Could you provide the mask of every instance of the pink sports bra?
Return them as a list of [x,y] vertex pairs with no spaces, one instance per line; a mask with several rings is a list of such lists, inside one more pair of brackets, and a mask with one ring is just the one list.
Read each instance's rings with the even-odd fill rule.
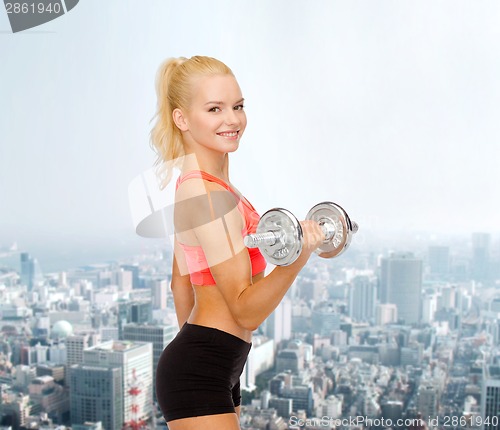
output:
[[[245,225],[242,231],[242,236],[252,233],[255,233],[259,219],[259,215],[247,199],[241,197],[226,183],[220,179],[203,171],[191,171],[179,177],[176,184],[176,190],[183,181],[193,178],[198,178],[219,184],[232,193],[238,200],[237,206],[239,210],[245,218]],[[195,285],[215,285],[216,283],[212,275],[203,250],[201,246],[193,246],[179,243],[185,254],[186,263],[190,274],[191,283]],[[252,271],[252,277],[264,271],[266,266],[266,261],[258,248],[248,248]]]

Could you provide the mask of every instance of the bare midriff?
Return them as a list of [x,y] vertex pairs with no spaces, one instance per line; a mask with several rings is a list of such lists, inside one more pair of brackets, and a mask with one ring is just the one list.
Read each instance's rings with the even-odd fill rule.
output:
[[[252,331],[242,328],[235,320],[223,296],[216,285],[193,285],[195,296],[195,303],[192,311],[188,319],[188,323],[211,327],[224,331],[238,337],[247,342],[251,342]],[[264,271],[252,277],[252,283],[256,282],[264,277]]]

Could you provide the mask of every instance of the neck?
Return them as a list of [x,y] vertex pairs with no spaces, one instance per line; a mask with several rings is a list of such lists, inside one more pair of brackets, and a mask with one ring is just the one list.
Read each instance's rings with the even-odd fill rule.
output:
[[208,154],[201,154],[191,153],[186,155],[181,169],[182,173],[195,170],[203,171],[211,175],[219,178],[229,183],[229,159],[227,153],[223,154],[218,153],[216,154],[211,153],[209,157]]

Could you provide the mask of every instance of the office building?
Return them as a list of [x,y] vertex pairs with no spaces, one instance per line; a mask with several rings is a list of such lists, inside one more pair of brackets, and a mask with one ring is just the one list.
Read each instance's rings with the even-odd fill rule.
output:
[[491,235],[486,233],[472,233],[472,247],[471,276],[474,280],[482,282],[489,280],[490,250]]
[[420,414],[424,420],[438,416],[439,412],[439,392],[437,387],[432,384],[428,384],[424,382],[418,389],[417,404],[417,409]]
[[348,309],[349,315],[353,320],[361,322],[367,322],[375,317],[376,291],[376,285],[377,281],[376,278],[363,275],[359,275],[352,278],[351,285],[348,291]]
[[274,345],[277,346],[281,341],[290,339],[292,331],[292,304],[289,298],[285,297],[267,319],[265,324],[266,330],[266,336],[274,340]]
[[422,274],[422,260],[417,258],[411,253],[396,253],[387,258],[381,259],[380,276],[380,303],[385,304],[391,303],[395,304],[397,308],[399,321],[405,324],[418,324],[421,320]]
[[31,257],[29,253],[23,252],[20,255],[21,271],[20,278],[21,284],[27,286],[28,291],[32,291],[35,284],[36,259]]
[[123,339],[123,329],[125,325],[130,323],[143,324],[148,324],[152,322],[152,304],[151,300],[140,300],[135,301],[120,301],[118,305],[118,336],[120,340]]
[[442,246],[434,245],[428,247],[428,258],[429,272],[432,277],[436,279],[445,279],[450,273],[450,250],[448,246]]
[[83,333],[71,335],[66,338],[67,360],[67,366],[69,367],[75,364],[83,364],[83,353],[84,349],[88,348],[95,345],[99,343],[101,337],[96,333]]
[[177,325],[170,325],[166,326],[156,325],[148,325],[131,323],[124,326],[123,337],[125,341],[150,342],[153,348],[153,382],[156,378],[156,370],[159,359],[164,349],[174,338],[178,331]]
[[481,416],[490,418],[488,422],[483,424],[482,430],[495,430],[500,429],[500,366],[486,364],[483,369],[482,381],[481,404]]
[[71,420],[72,424],[78,424],[83,425],[88,422],[94,422],[101,421],[105,430],[121,430],[124,423],[124,394],[123,373],[122,369],[119,365],[106,367],[97,367],[78,364],[74,364],[69,368],[70,388],[70,398]]
[[83,355],[84,365],[102,367],[120,367],[122,371],[122,390],[124,394],[123,411],[123,422],[127,423],[131,421],[134,415],[137,419],[148,421],[152,416],[153,386],[153,344],[149,343],[125,341],[115,341],[111,340],[97,345],[84,350]]

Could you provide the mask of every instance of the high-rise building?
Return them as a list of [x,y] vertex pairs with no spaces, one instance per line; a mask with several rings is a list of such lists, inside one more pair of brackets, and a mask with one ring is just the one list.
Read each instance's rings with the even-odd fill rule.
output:
[[139,265],[137,264],[124,264],[120,266],[120,267],[127,271],[132,272],[132,288],[135,289],[141,288],[140,284],[139,271]]
[[150,342],[153,346],[153,382],[156,378],[156,368],[163,350],[174,338],[178,331],[178,327],[173,325],[164,326],[162,325],[148,325],[131,323],[124,326],[123,339],[127,341]]
[[290,339],[292,332],[292,304],[289,298],[285,297],[267,319],[266,322],[266,335],[270,338],[274,340],[274,345],[277,346],[281,341]]
[[152,304],[153,309],[167,309],[168,284],[167,280],[161,279],[163,280],[152,280],[149,282],[151,290]]
[[275,409],[278,416],[286,418],[289,418],[292,413],[293,400],[289,398],[282,398],[272,397],[269,401],[269,407]]
[[100,341],[100,337],[98,334],[90,333],[83,333],[69,336],[66,338],[67,360],[67,366],[69,367],[75,364],[83,364],[83,353],[84,349],[88,348],[95,345]]
[[375,317],[376,291],[376,278],[363,275],[358,275],[353,278],[348,293],[348,307],[349,315],[353,320],[360,321],[368,321]]
[[487,233],[472,233],[472,250],[471,273],[472,278],[477,281],[485,281],[489,279],[490,251],[490,247],[491,235]]
[[240,378],[242,388],[252,392],[256,386],[256,377],[260,374],[273,368],[274,364],[274,355],[275,345],[274,340],[261,336],[254,336],[252,340],[252,346]]
[[[481,417],[483,417],[483,430],[492,430],[500,429],[500,366],[486,364],[483,369],[481,404]],[[488,416],[488,421],[484,420]]]
[[331,306],[322,306],[317,308],[312,311],[312,329],[314,334],[319,334],[322,336],[328,336],[335,330],[340,329],[341,323],[341,315]]
[[135,301],[120,301],[118,305],[118,335],[119,339],[123,339],[123,328],[127,323],[148,324],[152,322],[152,304],[151,300],[140,300]]
[[300,385],[287,388],[286,386],[283,391],[282,397],[285,398],[292,399],[292,405],[293,411],[305,410],[307,416],[311,416],[314,405],[312,387],[308,385]]
[[449,275],[450,271],[450,250],[448,246],[442,246],[434,245],[428,247],[428,262],[430,275],[436,278],[441,279],[445,278]]
[[100,367],[75,364],[69,368],[70,386],[70,409],[72,424],[84,424],[87,422],[92,422],[101,421],[105,430],[121,430],[124,422],[124,393],[123,372],[121,366],[117,365],[113,365]]
[[420,386],[418,390],[417,403],[417,407],[418,411],[421,415],[424,420],[438,416],[439,408],[439,392],[437,387],[432,384],[428,384],[424,382]]
[[422,260],[417,258],[411,253],[396,253],[387,258],[381,259],[380,276],[380,300],[381,304],[390,303],[396,304],[399,320],[405,324],[418,324],[421,320]]
[[[152,416],[153,386],[153,344],[149,343],[125,341],[115,341],[111,340],[97,345],[84,350],[83,356],[84,364],[88,366],[109,367],[114,367],[119,366],[122,370],[122,387],[124,400],[123,405],[123,422],[127,423],[131,421],[135,414],[137,419],[146,421]],[[139,386],[132,387],[138,380]]]
[[36,259],[32,258],[29,253],[23,252],[20,254],[21,270],[21,285],[27,285],[28,291],[32,291],[34,286],[35,280],[35,269]]

